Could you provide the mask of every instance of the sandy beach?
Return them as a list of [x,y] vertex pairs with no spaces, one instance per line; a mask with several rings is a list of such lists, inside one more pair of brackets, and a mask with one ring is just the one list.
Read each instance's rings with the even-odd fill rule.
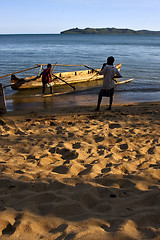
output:
[[103,105],[100,112],[93,112],[94,106],[50,109],[9,112],[0,116],[0,239],[5,240],[52,240],[133,240],[160,239],[160,101],[150,103],[142,103],[114,105],[112,111],[106,111]]

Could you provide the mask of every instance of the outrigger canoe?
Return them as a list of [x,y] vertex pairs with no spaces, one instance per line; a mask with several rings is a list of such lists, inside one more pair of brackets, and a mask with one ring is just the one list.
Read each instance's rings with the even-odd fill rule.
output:
[[[98,72],[102,69],[93,69],[85,65],[81,65],[81,66],[85,66],[89,70],[85,70],[68,72],[54,73],[52,76],[53,85],[56,86],[61,86],[67,84],[72,86],[78,83],[90,82],[103,79],[103,75],[99,75]],[[15,90],[35,89],[42,88],[42,78],[40,77],[35,76],[23,78],[19,78],[12,74],[11,77],[11,88]],[[117,78],[117,84],[125,83],[130,81],[131,79],[124,81],[119,81]],[[119,72],[121,68],[121,63],[117,65],[114,65],[118,68]],[[43,65],[47,65],[45,64],[37,64],[37,67],[41,67],[41,70]],[[58,65],[57,63],[57,66],[65,66],[63,65]],[[73,65],[67,65],[70,66],[75,66]]]

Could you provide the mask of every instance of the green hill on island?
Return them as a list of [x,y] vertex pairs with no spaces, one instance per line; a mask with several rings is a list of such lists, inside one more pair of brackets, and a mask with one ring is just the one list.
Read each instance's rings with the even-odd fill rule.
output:
[[134,34],[139,35],[160,35],[160,31],[141,30],[137,30],[125,29],[109,28],[89,28],[81,29],[77,28],[74,28],[60,32],[60,34],[123,34],[136,35]]

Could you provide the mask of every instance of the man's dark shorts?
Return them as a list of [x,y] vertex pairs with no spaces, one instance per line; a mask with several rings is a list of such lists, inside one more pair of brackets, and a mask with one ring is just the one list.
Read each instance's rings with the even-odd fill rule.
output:
[[102,96],[110,97],[113,96],[114,92],[114,88],[106,90],[102,89],[100,90],[99,95]]

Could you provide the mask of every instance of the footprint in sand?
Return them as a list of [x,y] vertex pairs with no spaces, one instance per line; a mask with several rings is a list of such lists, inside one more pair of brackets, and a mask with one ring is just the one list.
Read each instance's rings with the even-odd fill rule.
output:
[[75,159],[77,158],[79,154],[74,150],[74,151],[69,150],[71,149],[63,148],[59,148],[53,147],[55,148],[51,148],[49,151],[49,152],[54,153],[60,154],[62,155],[62,159],[66,160],[70,160]]
[[109,173],[111,170],[111,168],[104,168],[100,171],[103,173]]
[[25,132],[24,132],[19,129],[14,133],[17,135],[25,135]]
[[119,145],[120,149],[123,151],[128,149],[128,144],[127,143]]
[[122,138],[117,138],[116,144],[117,143],[118,143],[122,142]]
[[52,172],[55,172],[61,174],[67,174],[67,173],[69,169],[70,168],[64,165],[60,166],[59,166],[53,169]]
[[86,167],[86,169],[80,172],[79,172],[78,176],[79,174],[79,176],[88,174],[90,171],[91,173],[92,165],[88,164],[84,166]]
[[81,148],[81,144],[82,143],[78,142],[72,145],[73,149],[80,149]]
[[15,173],[22,174],[24,174],[24,171],[20,170],[16,170]]
[[151,155],[154,154],[155,150],[155,146],[154,146],[150,148],[149,148],[147,152],[147,153]]
[[5,126],[6,124],[1,118],[0,121],[0,125]]
[[117,128],[121,128],[121,125],[119,124],[112,123],[114,124],[109,124],[109,128],[112,129]]
[[2,131],[6,131],[5,132],[10,130],[10,127],[8,126],[7,125],[1,118],[0,121],[0,125],[1,129],[0,127],[0,134]]
[[55,233],[63,232],[67,229],[68,225],[66,224],[61,224],[61,225],[54,229],[50,230],[50,233],[56,234]]
[[68,138],[70,138],[74,137],[74,133],[69,132],[68,134]]
[[104,155],[104,154],[106,147],[102,145],[99,145],[97,149],[97,151],[100,156],[103,155]]
[[93,137],[95,138],[94,139],[96,143],[101,142],[105,139],[104,137],[97,135]]
[[[0,231],[2,235],[2,236],[6,236],[7,239],[9,235],[10,236],[13,235],[19,225],[20,225],[22,216],[21,214],[16,215],[18,214],[14,211],[10,211],[10,209],[6,209],[2,212],[1,213],[1,222]],[[8,222],[7,220],[8,218]]]
[[64,130],[63,127],[60,126],[56,128],[57,134],[62,134]]
[[50,121],[50,126],[56,126],[58,124],[54,122],[55,121]]

